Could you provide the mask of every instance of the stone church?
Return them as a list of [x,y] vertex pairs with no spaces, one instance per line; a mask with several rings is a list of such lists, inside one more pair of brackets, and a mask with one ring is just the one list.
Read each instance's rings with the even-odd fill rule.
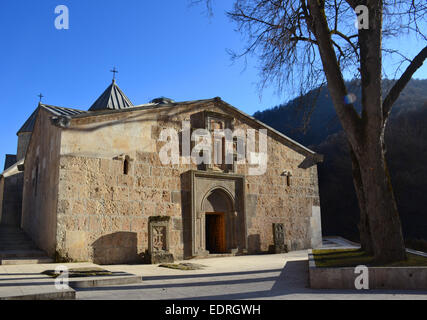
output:
[[[321,229],[317,166],[323,157],[218,98],[202,100],[178,102],[165,98],[159,98],[143,105],[133,105],[114,80],[87,111],[48,105],[40,103],[18,132],[17,155],[6,155],[5,170],[0,177],[1,224],[20,228],[31,238],[35,245],[57,261],[90,261],[100,264],[133,263],[154,263],[199,257],[264,253],[276,253],[314,247],[321,243]],[[167,142],[159,138],[163,129],[173,129],[183,137],[182,123],[188,123],[190,133],[201,128],[211,132],[214,128],[265,130],[266,168],[261,175],[249,175],[251,164],[240,161],[234,156],[231,164],[224,165],[198,164],[191,161],[165,164],[161,160],[159,154]]]

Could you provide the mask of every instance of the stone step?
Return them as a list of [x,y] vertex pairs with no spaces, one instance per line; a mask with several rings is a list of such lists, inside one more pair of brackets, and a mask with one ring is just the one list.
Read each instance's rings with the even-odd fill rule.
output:
[[27,245],[32,246],[35,244],[31,241],[6,241],[4,242],[0,242],[0,247],[15,246],[23,246]]
[[18,241],[7,241],[1,242],[0,240],[0,246],[7,246],[22,245],[35,244],[31,241],[25,241],[22,240]]
[[22,232],[24,231],[18,228],[19,227],[6,226],[0,226],[0,232]]
[[3,235],[18,234],[27,234],[24,231],[20,230],[16,230],[12,231],[12,230],[7,231],[9,230],[0,229],[0,234]]
[[0,265],[19,265],[32,264],[36,264],[53,263],[54,261],[53,259],[46,257],[41,257],[39,258],[16,258],[0,259]]
[[29,264],[50,263],[54,262],[52,258],[47,257],[45,251],[39,250],[29,237],[20,229],[10,227],[0,226],[0,265],[12,265]]
[[138,276],[133,274],[131,274],[124,272],[114,272],[113,275],[101,276],[88,277],[72,278],[69,279],[69,286],[73,288],[86,288],[108,286],[112,286],[130,284],[137,284],[143,282],[142,276]]
[[54,285],[50,285],[43,288],[43,290],[33,287],[35,286],[22,287],[18,290],[14,290],[5,295],[0,296],[0,300],[74,300],[76,297],[76,291],[69,287],[65,289],[57,290]]
[[4,246],[0,245],[0,252],[3,251],[24,251],[33,250],[37,250],[38,248],[32,244],[28,244],[26,245],[12,245]]
[[22,240],[8,240],[0,241],[0,245],[5,245],[22,244],[33,243],[32,241],[28,240],[20,239]]
[[23,241],[27,241],[32,242],[32,240],[26,237],[9,237],[11,238],[6,238],[0,239],[0,243],[3,242],[8,242]]
[[0,253],[0,259],[15,258],[32,258],[37,257],[37,258],[41,257],[45,257],[46,255],[43,251],[39,250],[1,250]]
[[16,250],[13,248],[20,247],[28,247],[26,246],[33,247],[37,247],[31,242],[16,242],[12,243],[0,243],[0,248],[4,248],[2,249],[0,249],[0,251],[12,250]]
[[0,242],[13,241],[32,241],[27,237],[23,237],[19,236],[21,237],[7,237],[1,238],[0,236]]
[[0,243],[2,242],[6,242],[23,241],[28,241],[32,242],[32,240],[26,237],[8,237],[10,238],[6,238],[0,239]]
[[13,237],[26,237],[28,236],[24,233],[6,233],[0,232],[0,238]]
[[31,244],[34,242],[27,240],[20,240],[12,241],[14,240],[9,240],[7,241],[0,241],[0,245],[12,245],[17,244],[15,245],[24,244]]

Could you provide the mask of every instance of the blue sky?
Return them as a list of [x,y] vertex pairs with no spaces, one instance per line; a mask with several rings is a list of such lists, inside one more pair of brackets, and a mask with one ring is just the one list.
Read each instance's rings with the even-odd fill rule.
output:
[[[111,82],[112,75],[109,71],[115,65],[119,70],[117,83],[134,104],[143,104],[156,97],[165,96],[179,101],[219,97],[250,114],[274,106],[291,98],[287,96],[278,96],[273,88],[264,89],[261,100],[257,85],[259,79],[256,60],[250,60],[245,69],[243,61],[232,64],[226,48],[238,50],[245,46],[241,35],[235,31],[235,26],[223,13],[231,8],[232,0],[216,0],[214,10],[215,16],[209,20],[203,13],[203,7],[189,7],[189,0],[160,0],[156,1],[140,0],[75,0],[71,1],[57,0],[2,0],[2,9],[0,13],[0,37],[1,41],[0,62],[0,87],[2,99],[0,107],[1,126],[0,155],[0,165],[2,170],[5,153],[16,154],[16,132],[37,106],[39,92],[44,94],[43,103],[81,109],[87,109]],[[57,30],[54,25],[56,16],[54,10],[57,5],[65,5],[69,8],[70,30]],[[414,39],[407,39],[405,47],[409,55],[422,45]],[[418,78],[427,78],[427,71],[425,67],[414,76]]]

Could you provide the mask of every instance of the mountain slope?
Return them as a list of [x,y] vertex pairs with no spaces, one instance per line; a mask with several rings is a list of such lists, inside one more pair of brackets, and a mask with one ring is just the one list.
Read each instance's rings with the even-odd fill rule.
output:
[[[327,88],[322,88],[311,91],[306,95],[292,100],[286,103],[267,110],[255,112],[254,117],[278,130],[299,142],[307,146],[320,144],[330,135],[339,132],[342,128],[337,117]],[[391,117],[397,116],[401,113],[417,108],[425,102],[427,97],[427,79],[422,80],[411,80],[394,105]],[[347,82],[347,87],[349,92],[354,94],[356,98],[355,105],[356,109],[360,112],[361,107],[360,103],[361,99],[360,88],[357,81]],[[393,82],[389,80],[383,80],[384,91],[388,91]]]
[[[351,239],[358,240],[358,232],[357,225],[359,218],[358,205],[353,185],[350,158],[348,152],[348,146],[344,134],[335,114],[327,89],[323,87],[320,91],[315,108],[309,119],[305,132],[300,129],[304,126],[304,116],[310,113],[308,105],[313,96],[308,96],[298,98],[275,108],[254,114],[255,117],[292,138],[312,148],[325,156],[324,162],[319,165],[319,182],[322,212],[322,226],[324,235],[340,235]],[[412,80],[396,102],[386,132],[387,159],[396,199],[401,217],[404,234],[406,238],[422,238],[427,239],[427,212],[425,208],[424,199],[427,192],[427,168],[425,164],[427,160],[427,80]],[[349,92],[354,92],[356,96],[356,108],[360,109],[360,91],[357,87],[357,83],[348,83]],[[385,80],[385,86],[391,86],[391,82]]]

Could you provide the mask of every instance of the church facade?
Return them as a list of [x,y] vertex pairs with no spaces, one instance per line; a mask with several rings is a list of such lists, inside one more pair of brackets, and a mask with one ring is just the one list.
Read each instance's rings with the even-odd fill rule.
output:
[[[147,104],[134,106],[114,81],[88,111],[84,111],[40,104],[18,133],[18,149],[17,162],[6,171],[21,175],[22,194],[19,199],[21,205],[13,214],[17,215],[20,227],[32,238],[36,245],[58,261],[90,261],[101,264],[140,262],[154,263],[212,255],[234,255],[267,252],[275,253],[314,247],[321,244],[321,231],[317,168],[321,156],[235,108],[218,98],[204,100],[177,102],[164,98],[156,99]],[[218,158],[216,152],[209,153],[204,149],[188,154],[187,147],[193,150],[197,143],[192,139],[186,144],[184,136],[193,137],[196,131],[212,132],[211,142],[225,141],[212,138],[217,129],[226,129],[232,132],[254,132],[255,148],[252,153],[247,152],[248,144],[239,145],[239,137],[233,137],[230,144],[231,161],[196,162],[192,160],[195,155],[204,159]],[[260,173],[252,173],[261,166],[239,158],[237,151],[241,146],[244,155],[254,155],[265,149],[262,159],[267,162]],[[177,147],[166,149],[175,139],[165,137],[165,132],[177,132]],[[170,155],[177,150],[176,161],[165,162],[162,156]],[[223,154],[218,157],[224,161],[225,147],[219,146]]]

